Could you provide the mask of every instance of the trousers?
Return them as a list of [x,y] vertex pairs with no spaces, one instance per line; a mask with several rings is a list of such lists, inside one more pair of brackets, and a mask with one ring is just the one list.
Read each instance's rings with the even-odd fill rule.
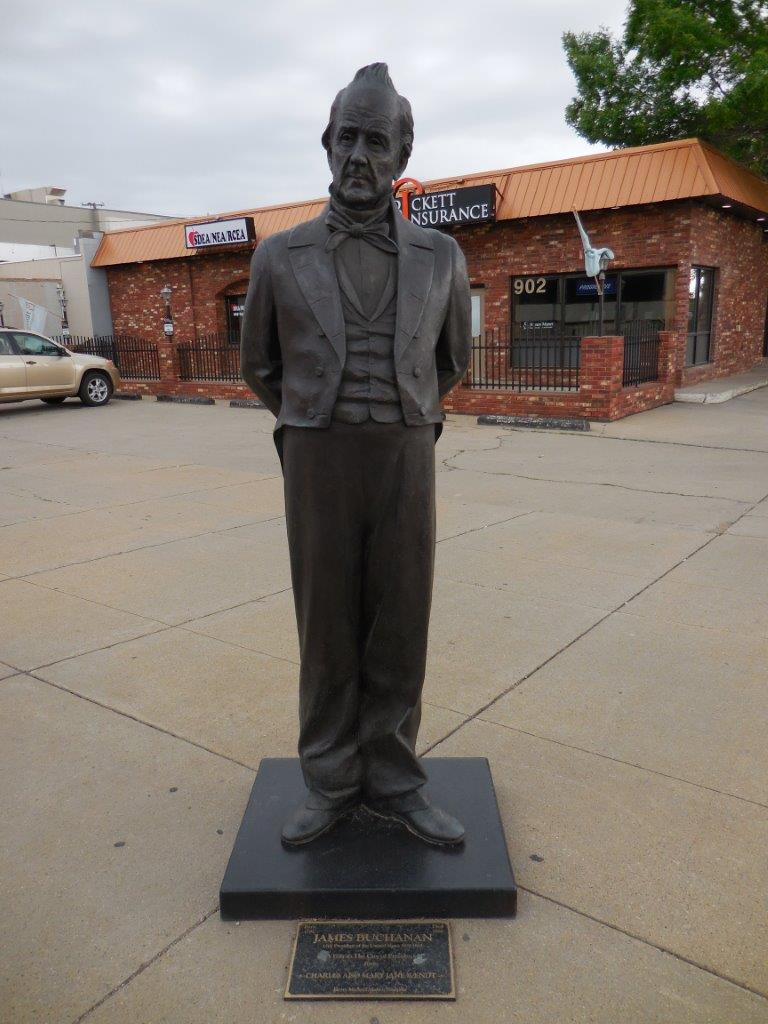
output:
[[369,421],[353,424],[333,421],[328,429],[284,427],[283,464],[288,541],[300,647],[299,753],[304,779],[315,807],[327,807],[362,796],[383,800],[416,791],[427,779],[415,753],[425,669],[435,554],[435,427]]

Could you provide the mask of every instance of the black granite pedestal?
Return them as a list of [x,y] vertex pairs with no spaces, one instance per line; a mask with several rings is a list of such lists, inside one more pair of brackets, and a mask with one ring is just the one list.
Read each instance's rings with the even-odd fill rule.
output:
[[515,916],[516,890],[488,763],[485,758],[429,758],[424,761],[429,778],[426,790],[433,802],[459,818],[466,827],[466,840],[460,847],[436,847],[423,843],[398,824],[382,820],[361,809],[326,834],[303,847],[285,848],[279,837],[284,820],[306,795],[298,759],[262,759],[221,887],[220,912],[225,920],[321,918],[388,919]]

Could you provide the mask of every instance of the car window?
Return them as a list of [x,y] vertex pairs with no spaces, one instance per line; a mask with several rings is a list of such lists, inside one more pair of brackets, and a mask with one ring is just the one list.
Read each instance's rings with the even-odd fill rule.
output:
[[56,345],[49,341],[36,335],[19,332],[14,332],[14,338],[22,355],[57,355],[60,351]]
[[0,333],[0,355],[13,355],[15,354],[11,346],[10,338]]

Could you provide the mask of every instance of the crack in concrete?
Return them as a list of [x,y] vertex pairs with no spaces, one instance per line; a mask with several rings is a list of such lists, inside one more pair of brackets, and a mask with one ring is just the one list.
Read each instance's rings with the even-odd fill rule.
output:
[[88,1008],[74,1020],[71,1024],[80,1024],[90,1016],[105,1003],[113,997],[167,953],[171,949],[178,944],[209,919],[219,910],[218,902],[213,908],[205,913],[189,927],[151,957],[145,961],[121,982]]
[[722,790],[706,784],[652,768],[646,765],[631,761],[592,749],[563,741],[554,737],[540,734],[504,723],[492,718],[480,717],[478,721],[499,727],[511,732],[519,733],[541,741],[549,743],[635,769],[698,789],[702,789],[724,797],[746,803],[761,808],[768,809],[768,803],[763,802],[728,791]]
[[[501,692],[491,700],[449,731],[441,738],[426,748],[423,754],[429,753],[446,740],[457,733],[470,722],[480,718],[486,711],[524,683],[540,670],[582,639],[616,613],[623,610],[638,597],[719,538],[721,534],[715,533],[701,544],[617,606],[608,611],[580,634],[565,644],[534,668]],[[750,512],[762,502],[768,499],[768,492],[741,514],[734,522],[738,521]]]
[[452,540],[489,529],[493,527],[505,524],[517,519],[533,514],[533,510],[520,512],[501,520],[468,529],[462,532],[448,536],[442,537],[436,541],[436,545],[451,540]]
[[232,526],[219,529],[211,529],[196,533],[184,535],[131,548],[127,548],[75,561],[39,569],[24,575],[9,575],[5,578],[31,582],[31,578],[42,574],[85,564],[90,564],[106,559],[150,550],[207,536],[218,535],[237,530],[270,523],[285,518],[283,514],[263,519],[258,519]]
[[[728,497],[687,492],[677,492],[669,490],[658,490],[605,481],[593,480],[574,480],[559,478],[549,478],[512,472],[487,470],[455,466],[447,468],[453,471],[471,472],[487,476],[506,477],[537,482],[585,487],[598,487],[613,488],[633,492],[669,496],[676,496],[698,500],[710,500],[728,502],[739,505],[749,504],[747,500]],[[455,458],[464,453],[458,452],[448,458]]]
[[500,449],[504,440],[501,435],[497,435],[498,444],[487,447],[460,449],[440,460],[440,464],[449,472],[460,470],[463,468],[449,465],[451,460],[465,454],[479,451],[488,452],[494,451]]
[[251,772],[255,774],[257,768],[196,741],[150,721],[141,718],[128,712],[97,700],[89,695],[79,692],[61,684],[36,675],[34,671],[25,671],[20,674],[37,682],[67,694],[123,718],[189,745]]
[[[275,479],[281,478],[279,474],[268,476],[257,476],[252,479],[231,483],[219,484],[212,487],[197,487],[191,490],[175,492],[154,497],[146,497],[126,502],[121,502],[74,508],[57,516],[45,516],[22,519],[10,523],[0,524],[0,529],[41,521],[48,521],[88,513],[119,509],[157,502],[169,501],[175,498],[183,497],[200,492],[207,493],[225,489],[229,487],[242,486],[252,483],[260,483]],[[71,504],[64,499],[46,498],[29,491],[21,493],[17,491],[7,491],[18,497],[25,497],[31,495],[42,501],[56,502],[66,505]],[[206,505],[205,501],[198,504]]]
[[629,443],[661,445],[675,447],[689,447],[716,452],[733,452],[749,454],[763,454],[768,455],[768,450],[752,448],[742,448],[692,442],[686,442],[625,437],[609,435],[597,432],[591,434],[585,432],[584,436],[588,437],[592,440],[616,441]]
[[522,891],[560,907],[652,948],[675,959],[734,986],[741,990],[748,992],[764,1000],[768,1000],[768,994],[757,989],[729,975],[715,970],[637,933],[632,932],[619,926],[539,891],[518,883],[517,888]]

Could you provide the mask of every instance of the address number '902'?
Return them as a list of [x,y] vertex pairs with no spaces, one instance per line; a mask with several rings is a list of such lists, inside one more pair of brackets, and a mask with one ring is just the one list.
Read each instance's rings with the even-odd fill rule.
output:
[[514,280],[514,292],[516,295],[529,294],[541,294],[546,292],[546,279],[542,277],[535,278],[531,277],[526,279],[518,278]]

